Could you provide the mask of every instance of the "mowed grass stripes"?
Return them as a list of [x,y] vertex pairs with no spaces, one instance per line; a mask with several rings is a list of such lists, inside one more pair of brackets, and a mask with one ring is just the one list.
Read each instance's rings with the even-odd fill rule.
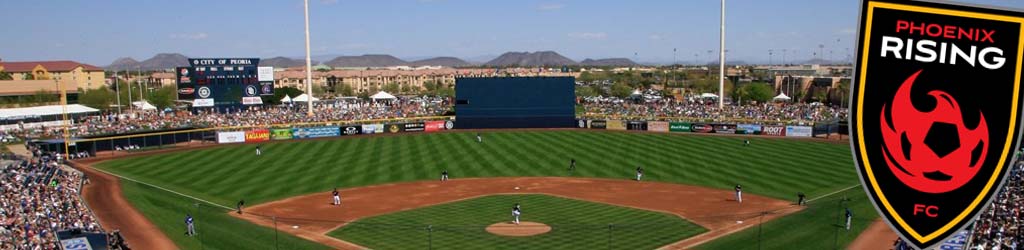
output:
[[[231,207],[241,198],[252,204],[331,189],[397,182],[436,179],[442,170],[447,169],[453,178],[509,176],[569,176],[567,169],[570,159],[577,159],[577,168],[572,176],[626,179],[631,178],[637,165],[645,168],[645,181],[659,181],[729,189],[738,184],[744,185],[745,192],[792,200],[798,191],[816,197],[859,183],[847,144],[762,137],[699,136],[690,134],[640,133],[576,130],[552,131],[499,131],[483,133],[483,143],[476,142],[475,133],[459,132],[294,141],[262,144],[263,156],[255,156],[255,145],[233,145],[203,150],[180,152],[107,161],[97,167],[128,177]],[[751,139],[751,146],[743,146],[743,139]],[[176,210],[160,210],[169,213],[181,213]]]
[[[686,221],[674,215],[543,195],[495,195],[362,219],[328,234],[373,249],[652,249],[707,231],[697,225]],[[484,231],[487,226],[494,223],[508,223],[511,219],[511,207],[516,203],[522,204],[523,214],[520,220],[544,223],[553,229],[548,233],[527,237],[498,236]]]

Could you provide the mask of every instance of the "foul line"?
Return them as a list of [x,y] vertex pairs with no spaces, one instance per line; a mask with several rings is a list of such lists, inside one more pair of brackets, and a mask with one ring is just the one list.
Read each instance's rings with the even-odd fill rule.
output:
[[178,192],[154,185],[119,175],[108,172],[97,168],[93,168],[89,166],[94,170],[123,179],[155,188],[175,194],[206,203],[212,205],[222,208],[230,210],[234,210],[235,209],[215,203]]
[[810,202],[836,194],[842,192],[861,186],[861,184],[858,184],[830,193],[814,198],[808,200],[805,202]]

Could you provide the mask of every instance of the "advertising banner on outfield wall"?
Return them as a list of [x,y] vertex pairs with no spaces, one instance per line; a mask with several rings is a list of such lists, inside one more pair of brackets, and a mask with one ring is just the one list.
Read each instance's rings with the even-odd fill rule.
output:
[[737,125],[733,124],[714,124],[713,127],[714,127],[714,131],[715,133],[726,134],[735,134],[737,129]]
[[773,136],[786,136],[786,130],[785,126],[777,125],[764,125],[766,126],[762,126],[762,135]]
[[713,133],[715,128],[711,125],[707,124],[692,124],[691,126],[691,130],[692,132],[701,133]]
[[627,125],[627,130],[640,130],[642,131],[647,130],[647,122],[645,121],[629,121],[625,124]]
[[270,132],[271,136],[271,140],[288,140],[293,138],[292,129],[271,129]]
[[325,127],[320,127],[298,128],[292,128],[293,137],[298,139],[301,138],[310,138],[327,137],[331,137],[340,136],[340,128],[336,126],[329,126]]
[[647,129],[648,131],[659,132],[668,132],[669,130],[669,124],[668,122],[660,121],[651,121],[647,123]]
[[424,130],[426,132],[433,132],[445,130],[445,121],[426,121],[428,122],[424,122],[425,127]]
[[738,124],[736,129],[737,133],[744,134],[760,134],[762,129],[762,126],[758,124]]
[[217,132],[217,142],[222,144],[229,143],[241,143],[245,142],[245,131],[224,131],[222,132]]
[[785,136],[790,137],[811,137],[812,135],[812,127],[808,126],[787,126],[786,128],[786,132]]
[[258,142],[269,141],[270,139],[270,131],[267,129],[254,129],[256,130],[251,130],[245,131],[245,142]]
[[677,122],[670,122],[669,125],[669,131],[674,132],[692,132],[691,128],[692,124],[691,123]]
[[362,127],[358,125],[352,125],[350,126],[342,126],[340,127],[340,131],[342,135],[357,135],[361,133]]
[[385,131],[388,133],[397,133],[402,132],[403,124],[387,124],[386,127]]
[[607,127],[607,122],[604,120],[590,120],[589,122],[589,126],[587,126],[591,129],[606,129]]
[[414,123],[407,123],[403,124],[403,128],[402,131],[405,132],[423,132],[425,129],[425,124],[422,122],[418,122]]
[[606,125],[608,130],[626,130],[626,126],[624,121],[620,120],[608,120]]
[[362,124],[362,133],[367,134],[377,133],[377,124]]

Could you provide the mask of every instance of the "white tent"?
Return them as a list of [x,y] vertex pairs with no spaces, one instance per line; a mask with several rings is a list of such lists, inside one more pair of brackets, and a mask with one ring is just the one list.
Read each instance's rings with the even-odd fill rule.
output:
[[142,100],[144,101],[138,101],[132,102],[132,106],[137,109],[148,110],[154,110],[158,109],[153,105],[148,102],[149,101]]
[[[306,94],[303,94],[291,99],[294,102],[309,102],[310,100],[310,96]],[[320,100],[321,99],[315,98],[317,97],[312,97],[311,101],[316,102]]]
[[386,92],[382,91],[381,91],[369,97],[373,100],[391,100],[396,99],[396,97]]
[[282,103],[288,103],[292,102],[292,98],[289,96],[287,95],[279,101]]
[[[0,120],[15,120],[33,117],[36,117],[48,115],[56,115],[64,113],[64,108],[60,105],[49,105],[47,106],[41,106],[18,108],[14,108],[0,109]],[[66,110],[68,114],[82,114],[99,112],[99,110],[78,104],[68,104]]]
[[773,100],[778,101],[788,101],[792,99],[789,97],[784,93],[781,93],[777,96],[773,97]]
[[634,90],[631,95],[632,96],[638,96],[642,95],[641,91],[638,89],[636,90]]
[[718,98],[719,96],[715,94],[711,93],[704,93],[699,96],[702,98]]

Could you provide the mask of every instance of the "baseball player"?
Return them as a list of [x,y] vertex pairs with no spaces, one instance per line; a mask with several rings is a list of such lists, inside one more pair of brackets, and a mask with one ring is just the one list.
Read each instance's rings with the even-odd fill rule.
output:
[[851,226],[852,215],[852,211],[848,208],[846,208],[845,211],[846,222],[845,226],[846,230],[850,230]]
[[236,205],[237,213],[239,214],[243,214],[242,209],[245,203],[243,198]]
[[521,210],[520,207],[519,203],[516,203],[512,210],[513,220],[514,224],[519,225],[520,223]]
[[445,181],[449,180],[448,172],[446,169],[442,171],[441,176],[441,180],[442,182]]
[[476,138],[478,142],[478,143],[482,143],[482,138],[480,133],[477,133]]
[[261,155],[261,148],[260,146],[256,146],[256,155],[259,156]]
[[576,168],[576,161],[575,159],[571,159],[569,169],[570,172],[573,172]]
[[739,203],[742,203],[742,188],[738,183],[735,187],[736,198]]
[[335,188],[332,193],[333,202],[332,205],[340,205],[341,201],[341,198],[339,193],[336,188]]
[[641,181],[641,179],[643,175],[643,171],[642,167],[638,166],[636,170],[636,181]]
[[798,192],[797,197],[798,195],[798,201],[797,205],[800,206],[801,206],[805,205],[806,201],[805,198],[805,194],[801,192]]
[[749,139],[745,139],[744,142],[744,146],[748,146],[750,145],[750,141]]
[[187,228],[186,235],[191,236],[195,235],[194,221],[192,216],[190,214],[186,214],[185,221]]

